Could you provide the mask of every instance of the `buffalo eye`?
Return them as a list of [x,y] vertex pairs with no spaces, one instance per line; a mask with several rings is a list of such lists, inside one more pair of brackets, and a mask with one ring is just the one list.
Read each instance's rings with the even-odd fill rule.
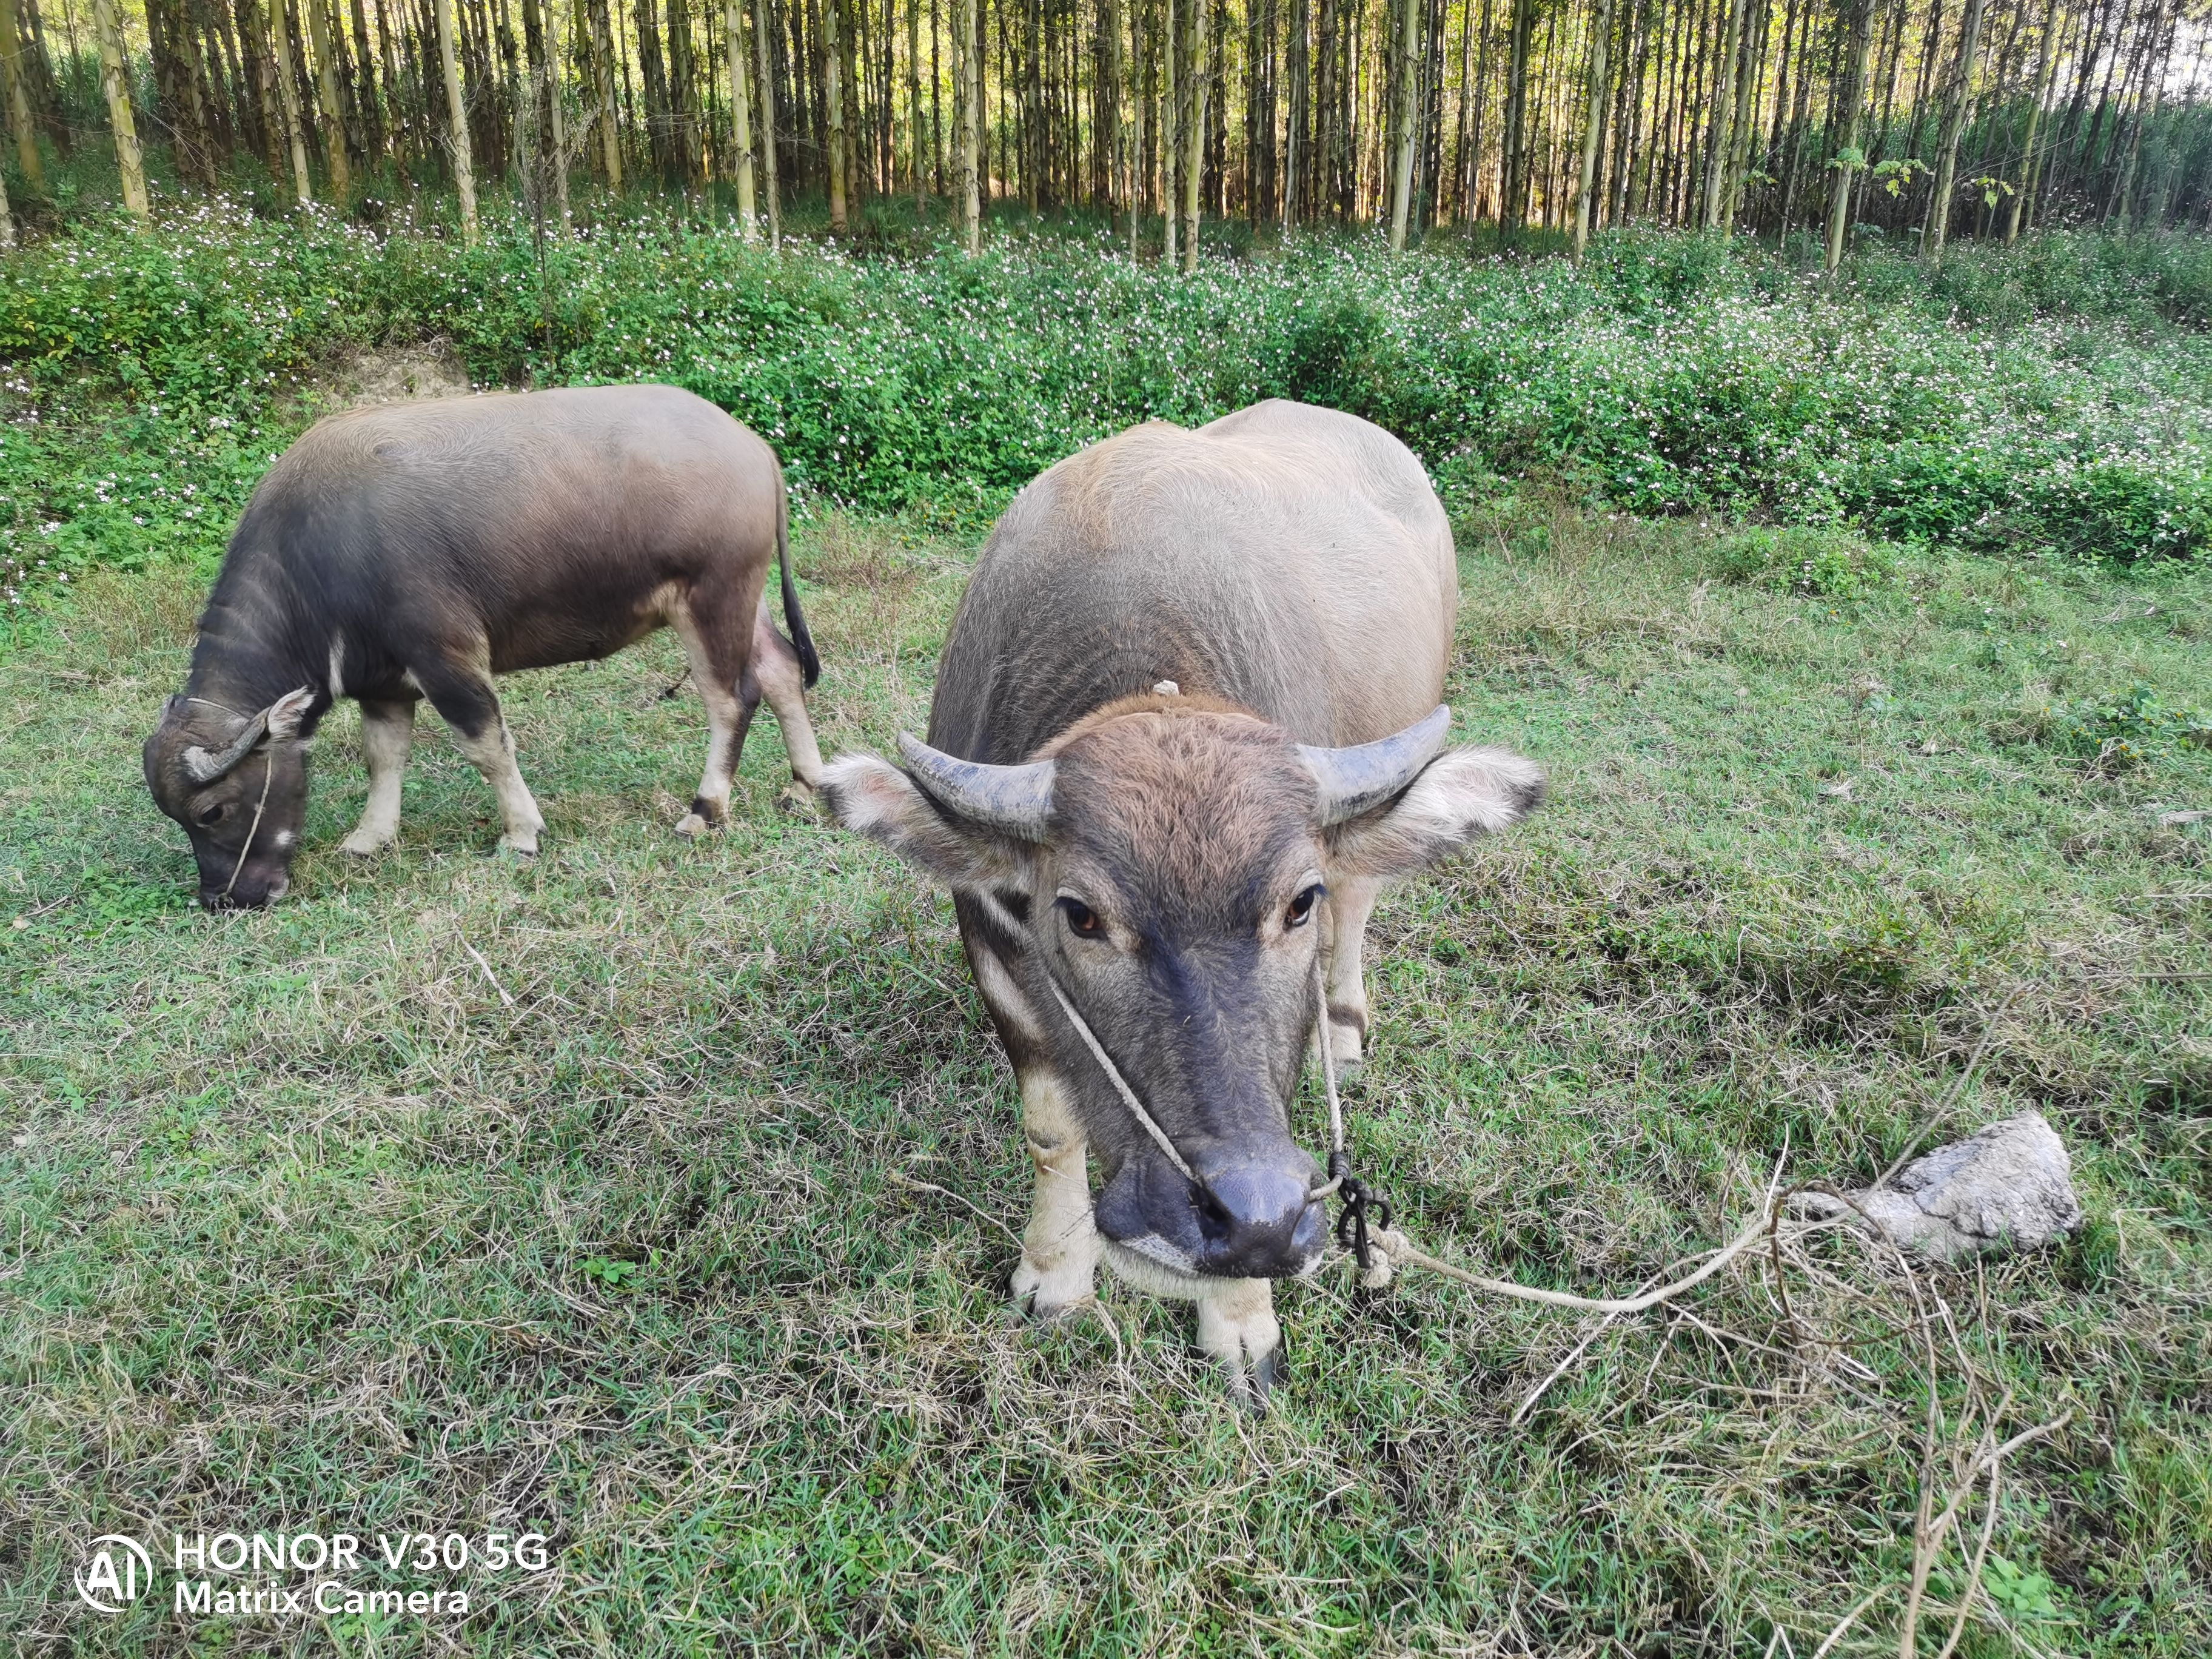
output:
[[1322,896],[1324,890],[1322,884],[1316,884],[1307,887],[1293,898],[1285,912],[1285,925],[1290,927],[1301,927],[1308,921],[1316,903]]
[[1080,937],[1090,939],[1103,938],[1106,926],[1095,911],[1078,899],[1062,896],[1057,902],[1070,929]]
[[228,811],[227,805],[219,803],[208,806],[197,814],[197,821],[202,827],[211,827],[222,820]]

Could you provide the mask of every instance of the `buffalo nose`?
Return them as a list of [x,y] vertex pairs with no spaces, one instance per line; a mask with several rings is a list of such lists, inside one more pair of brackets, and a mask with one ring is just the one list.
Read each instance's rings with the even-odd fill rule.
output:
[[1324,1218],[1322,1206],[1309,1199],[1312,1172],[1279,1164],[1238,1164],[1210,1173],[1199,1199],[1199,1223],[1203,1243],[1202,1269],[1207,1274],[1232,1277],[1271,1278],[1294,1275],[1309,1266],[1323,1244]]

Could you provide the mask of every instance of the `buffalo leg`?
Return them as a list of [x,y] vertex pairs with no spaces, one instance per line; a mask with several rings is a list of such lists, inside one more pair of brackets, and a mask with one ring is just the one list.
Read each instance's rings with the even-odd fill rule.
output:
[[709,729],[708,752],[699,789],[686,816],[677,825],[678,834],[695,837],[726,821],[732,782],[750,722],[761,698],[761,687],[749,657],[750,637],[735,632],[718,606],[673,605],[669,618],[682,641],[707,714]]
[[[434,669],[416,671],[416,677],[434,706],[453,730],[457,748],[477,769],[494,791],[504,821],[500,848],[534,856],[544,824],[536,803],[518,769],[514,741],[506,723],[487,668],[442,663]],[[475,652],[480,657],[488,657],[488,650],[480,642]]]
[[1224,1367],[1233,1394],[1255,1407],[1262,1406],[1283,1372],[1284,1349],[1281,1328],[1273,1303],[1273,1281],[1264,1279],[1206,1279],[1181,1273],[1118,1246],[1107,1246],[1103,1255],[1117,1276],[1133,1288],[1167,1298],[1190,1301],[1196,1305],[1198,1347]]
[[805,677],[796,650],[774,627],[763,602],[755,621],[753,657],[754,671],[776,718],[794,778],[811,790],[818,779],[823,763],[805,701]]
[[345,853],[365,857],[380,851],[395,838],[400,815],[402,780],[411,747],[416,704],[411,700],[382,701],[362,699],[360,703],[362,721],[361,744],[369,775],[368,798],[361,821],[342,845]]
[[1368,1018],[1362,961],[1364,930],[1380,890],[1373,881],[1350,878],[1331,883],[1324,909],[1326,956],[1325,984],[1330,1052],[1340,1081],[1351,1081],[1363,1066]]
[[1035,1318],[1052,1319],[1092,1298],[1102,1244],[1093,1220],[1087,1169],[1087,1143],[1059,1078],[1048,1068],[1032,1062],[1020,1075],[1024,1137],[1036,1174],[1033,1210],[1023,1236],[1021,1258],[1012,1278],[1011,1289],[1015,1304]]

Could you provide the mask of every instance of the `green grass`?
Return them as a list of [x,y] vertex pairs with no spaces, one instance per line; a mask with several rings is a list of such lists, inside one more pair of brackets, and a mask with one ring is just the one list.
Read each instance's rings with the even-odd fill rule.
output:
[[[672,836],[704,744],[696,700],[655,701],[680,660],[666,635],[610,663],[516,678],[508,706],[550,830],[533,866],[497,859],[490,795],[446,743],[425,737],[395,853],[357,866],[335,850],[365,792],[346,712],[327,724],[295,896],[270,914],[210,920],[187,908],[187,851],[138,782],[137,744],[183,672],[198,585],[173,569],[95,575],[0,666],[0,1626],[22,1652],[938,1652],[1764,1654],[1808,1653],[1862,1595],[1889,1585],[1838,1652],[1896,1652],[1927,1392],[1895,1270],[1838,1240],[1787,1275],[1801,1341],[1751,1261],[1668,1311],[1604,1325],[1413,1279],[1370,1300],[1336,1268],[1280,1296],[1294,1370],[1264,1419],[1242,1415],[1188,1347],[1188,1312],[1108,1286],[1103,1322],[1032,1333],[1002,1313],[1008,1238],[922,1180],[1018,1228],[1027,1191],[1010,1082],[961,961],[949,905],[868,845],[774,810],[783,762],[772,722],[755,727],[729,832],[695,848]],[[2011,1396],[2007,1431],[2074,1412],[2072,1425],[2009,1460],[1972,1654],[2202,1655],[2212,1643],[2212,757],[2191,726],[2212,699],[2212,581],[2186,563],[2122,575],[1923,558],[1821,532],[1758,537],[1506,501],[1465,520],[1456,727],[1547,764],[1555,799],[1531,824],[1383,903],[1374,931],[1374,1058],[1352,1108],[1358,1155],[1439,1253],[1539,1284],[1623,1290],[1735,1231],[1787,1147],[1789,1176],[1865,1182],[1932,1122],[1938,1139],[2032,1105],[2067,1137],[2090,1221],[2063,1249],[1925,1280],[1958,1319],[1937,1393],[1955,1418],[1967,1364]],[[68,1578],[89,1534],[304,1528],[547,1531],[550,1571],[488,1583],[466,1622],[174,1623],[147,1606],[108,1623],[77,1607]],[[933,655],[971,557],[967,542],[838,517],[803,526],[798,551],[826,671],[813,701],[825,748],[878,745],[925,717]],[[1519,1424],[1515,1408],[1585,1338],[1590,1345]]]

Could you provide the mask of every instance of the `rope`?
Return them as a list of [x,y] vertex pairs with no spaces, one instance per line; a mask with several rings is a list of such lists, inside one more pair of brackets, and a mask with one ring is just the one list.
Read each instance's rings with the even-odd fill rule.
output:
[[1194,1187],[1205,1187],[1162,1127],[1147,1111],[1089,1027],[1061,991],[1040,948],[1039,962],[1056,1002],[1119,1095],[1129,1112],[1148,1133],[1170,1162]]
[[221,896],[227,900],[234,889],[252,848],[264,811],[273,777],[273,763],[275,745],[272,741],[268,745],[264,758],[264,781],[248,834],[231,876]]

